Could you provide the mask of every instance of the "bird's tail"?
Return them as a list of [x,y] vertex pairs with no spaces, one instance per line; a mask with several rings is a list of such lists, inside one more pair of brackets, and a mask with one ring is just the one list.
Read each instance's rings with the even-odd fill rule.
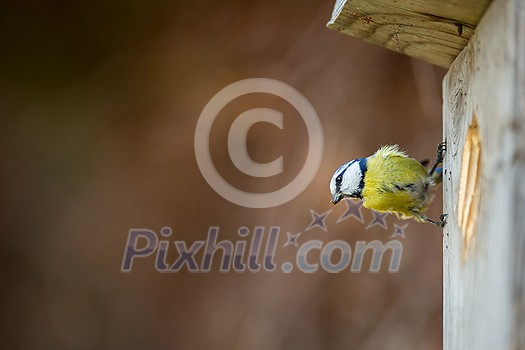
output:
[[432,175],[432,179],[433,181],[436,185],[442,183],[443,173],[443,169],[442,167],[437,167]]

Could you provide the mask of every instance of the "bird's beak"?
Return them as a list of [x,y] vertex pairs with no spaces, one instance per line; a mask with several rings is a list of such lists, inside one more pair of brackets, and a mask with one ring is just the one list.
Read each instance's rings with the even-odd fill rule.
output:
[[334,205],[338,203],[342,198],[342,194],[340,193],[335,193],[333,196],[332,200],[330,202],[334,204]]

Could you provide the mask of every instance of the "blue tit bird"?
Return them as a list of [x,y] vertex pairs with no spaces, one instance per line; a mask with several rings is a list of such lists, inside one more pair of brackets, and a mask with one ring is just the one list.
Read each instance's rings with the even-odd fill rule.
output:
[[446,224],[446,214],[442,214],[439,221],[430,220],[424,213],[432,199],[435,188],[442,180],[442,168],[437,167],[443,160],[447,144],[443,143],[438,146],[438,153],[436,161],[429,172],[424,165],[415,159],[410,157],[396,145],[388,145],[382,147],[372,155],[366,158],[359,158],[346,163],[337,169],[331,178],[330,189],[332,196],[331,203],[336,204],[346,197],[362,199],[364,207],[375,211],[395,214],[402,219],[413,219],[419,222],[427,222],[442,227]]

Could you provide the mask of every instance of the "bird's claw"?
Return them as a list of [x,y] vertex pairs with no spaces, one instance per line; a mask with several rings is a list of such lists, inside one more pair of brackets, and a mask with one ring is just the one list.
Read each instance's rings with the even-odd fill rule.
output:
[[441,165],[443,162],[447,147],[446,145],[446,141],[441,143],[440,143],[437,148],[437,156],[432,168],[431,169],[428,174],[430,176],[432,176],[440,163]]
[[434,224],[437,224],[435,225],[442,228],[446,225],[447,221],[448,214],[443,214],[441,215],[440,216],[440,220]]
[[437,146],[437,151],[438,159],[442,162],[443,159],[445,155],[447,148],[446,141],[441,143]]

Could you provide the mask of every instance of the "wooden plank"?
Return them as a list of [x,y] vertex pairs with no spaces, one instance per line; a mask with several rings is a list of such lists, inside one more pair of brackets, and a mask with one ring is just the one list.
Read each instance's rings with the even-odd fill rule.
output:
[[346,34],[423,60],[442,67],[448,68],[456,57],[467,44],[482,16],[491,0],[465,0],[461,1],[447,0],[386,0],[378,1],[356,0],[337,0],[330,20],[327,24],[328,28],[336,30]]
[[443,82],[444,95],[444,136],[449,147],[445,160],[444,188],[444,211],[450,215],[444,231],[444,349],[525,349],[525,47],[525,3],[521,0],[495,0],[479,24],[469,43],[453,63]]

